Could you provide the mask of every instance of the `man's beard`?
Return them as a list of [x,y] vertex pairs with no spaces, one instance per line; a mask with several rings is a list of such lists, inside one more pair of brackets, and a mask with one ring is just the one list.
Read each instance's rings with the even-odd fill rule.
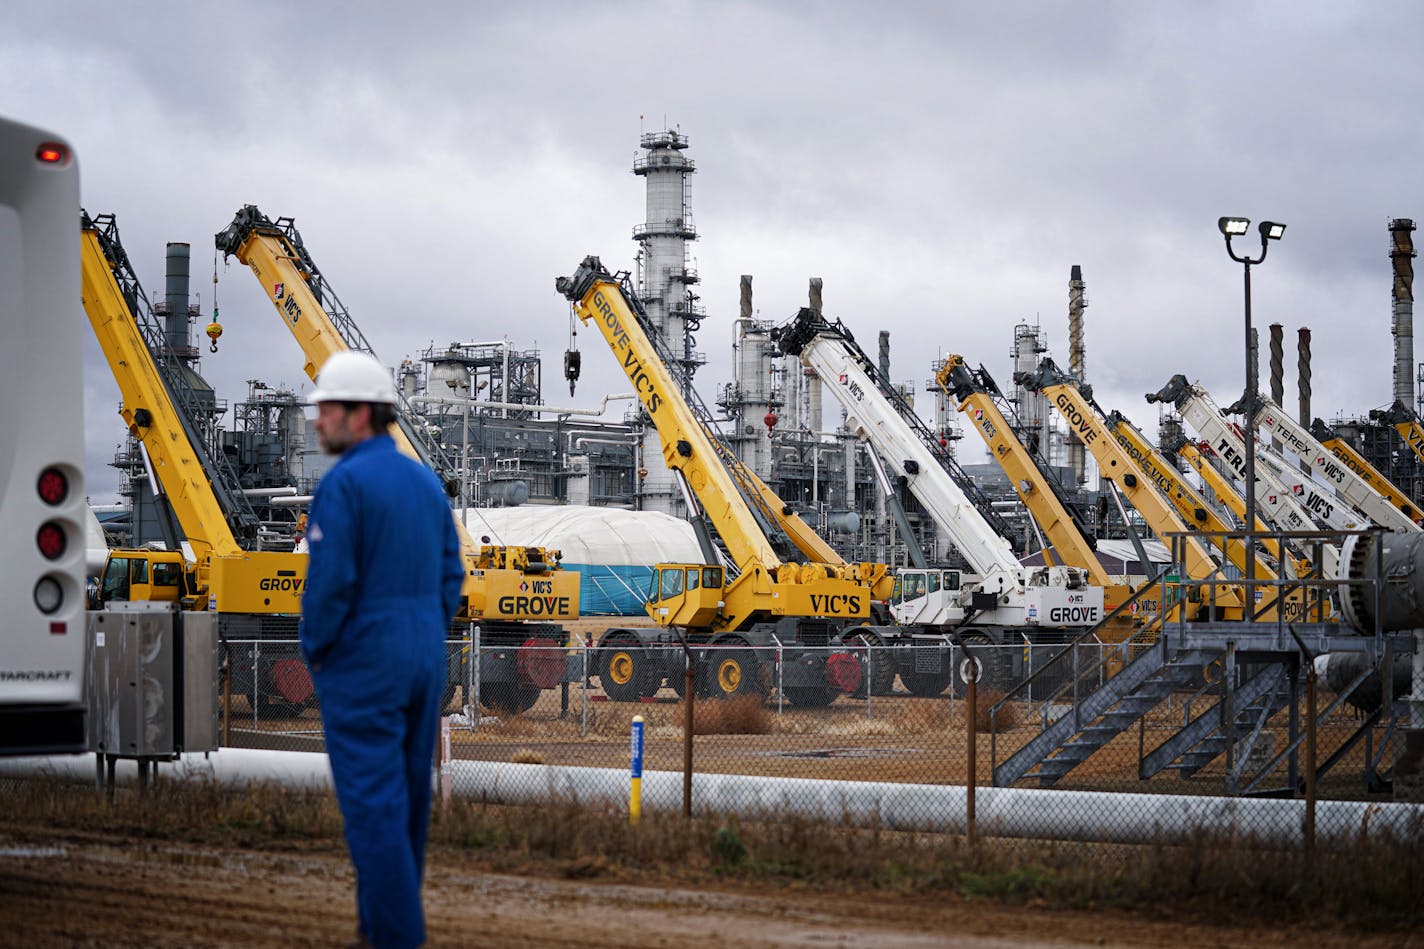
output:
[[319,445],[324,453],[333,456],[340,456],[356,442],[352,436],[349,429],[343,422],[340,430],[329,435],[318,433]]

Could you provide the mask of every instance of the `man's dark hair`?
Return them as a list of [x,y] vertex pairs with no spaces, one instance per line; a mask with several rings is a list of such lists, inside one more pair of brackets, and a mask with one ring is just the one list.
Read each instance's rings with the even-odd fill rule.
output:
[[378,434],[382,434],[396,421],[397,415],[395,406],[385,403],[369,403],[371,411],[371,423],[373,431]]

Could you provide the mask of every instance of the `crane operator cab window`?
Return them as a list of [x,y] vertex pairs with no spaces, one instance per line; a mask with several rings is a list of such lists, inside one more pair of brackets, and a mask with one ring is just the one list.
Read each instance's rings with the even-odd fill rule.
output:
[[126,601],[129,597],[129,573],[130,561],[126,558],[119,558],[111,557],[105,567],[103,572],[101,585],[101,599],[106,602],[112,600]]
[[925,571],[904,571],[897,575],[893,596],[894,602],[904,602],[916,600],[925,596],[927,584]]
[[666,568],[661,571],[660,594],[659,599],[666,599],[682,595],[684,591],[683,572],[682,568]]

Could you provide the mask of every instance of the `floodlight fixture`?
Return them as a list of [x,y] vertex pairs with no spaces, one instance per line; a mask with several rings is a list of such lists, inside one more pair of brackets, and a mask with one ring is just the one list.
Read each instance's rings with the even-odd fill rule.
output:
[[1286,225],[1274,222],[1264,221],[1259,224],[1258,230],[1264,240],[1280,240],[1286,228]]
[[1248,230],[1250,223],[1250,219],[1239,217],[1220,217],[1218,223],[1219,229],[1223,235],[1227,237],[1244,235]]

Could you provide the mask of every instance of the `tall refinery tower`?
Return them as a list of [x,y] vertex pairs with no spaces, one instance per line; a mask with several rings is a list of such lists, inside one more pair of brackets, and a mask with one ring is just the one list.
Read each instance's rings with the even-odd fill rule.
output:
[[[633,172],[646,180],[646,220],[633,229],[633,239],[641,245],[637,257],[637,292],[670,357],[668,367],[684,392],[691,388],[693,373],[706,359],[694,347],[693,335],[706,313],[693,289],[700,281],[690,256],[690,242],[697,239],[690,206],[690,177],[696,165],[682,153],[689,145],[687,137],[675,129],[642,134],[639,145],[646,153],[634,161]],[[641,494],[643,508],[682,516],[681,495],[662,458],[657,433],[650,428],[645,445]]]

